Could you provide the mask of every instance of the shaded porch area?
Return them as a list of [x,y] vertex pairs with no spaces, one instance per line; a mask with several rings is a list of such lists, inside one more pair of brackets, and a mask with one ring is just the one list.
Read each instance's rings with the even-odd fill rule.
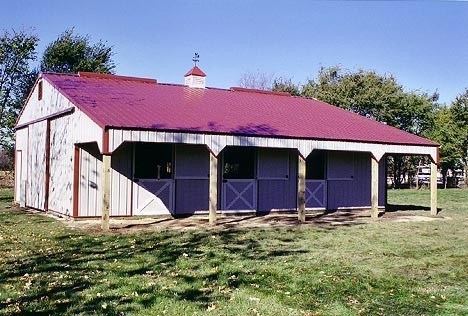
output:
[[[421,206],[410,211],[396,208],[390,212],[388,212],[379,217],[377,222],[370,217],[370,210],[349,210],[327,211],[308,211],[306,215],[306,222],[299,221],[295,212],[273,212],[268,214],[260,215],[251,214],[247,215],[225,215],[219,214],[217,218],[217,226],[210,225],[208,215],[194,215],[189,217],[179,218],[174,218],[169,216],[165,216],[138,218],[110,218],[110,233],[121,234],[142,231],[184,230],[203,229],[229,229],[256,228],[275,228],[303,226],[303,225],[320,227],[326,229],[331,229],[375,223],[384,223],[395,222],[395,223],[414,222],[447,221],[453,218],[440,215],[436,217],[430,216],[430,208]],[[101,231],[101,219],[81,219],[83,220],[63,221],[69,226],[88,231]]]
[[125,142],[111,154],[100,154],[92,144],[80,146],[77,159],[78,165],[79,197],[78,201],[79,217],[101,216],[100,208],[107,209],[110,217],[127,216],[150,216],[169,215],[176,218],[209,214],[212,225],[220,214],[248,214],[265,215],[271,212],[290,212],[297,214],[299,221],[306,221],[306,213],[313,211],[327,211],[330,215],[333,211],[352,210],[372,210],[371,215],[376,218],[380,210],[386,210],[386,156],[377,161],[370,152],[325,150],[313,149],[305,159],[297,149],[248,146],[226,146],[216,155],[202,144],[136,142]]
[[[212,139],[205,135],[192,138],[167,134],[158,142],[159,134],[155,134],[155,141],[142,141],[144,134],[122,133],[122,141],[114,141],[107,145],[112,151],[105,150],[97,157],[96,172],[102,181],[94,187],[102,203],[102,211],[96,211],[94,216],[102,216],[104,229],[110,216],[151,216],[168,215],[172,217],[182,217],[208,214],[209,222],[213,225],[222,214],[248,214],[263,215],[279,211],[295,213],[299,222],[305,222],[310,211],[370,210],[371,218],[377,218],[380,211],[385,210],[386,202],[386,153],[406,151],[418,154],[429,152],[433,160],[435,153],[424,148],[408,148],[392,147],[373,144],[354,144],[350,143],[277,140],[273,141],[262,139],[240,138],[238,143],[234,138],[220,138]],[[436,191],[431,190],[431,214],[435,214]]]

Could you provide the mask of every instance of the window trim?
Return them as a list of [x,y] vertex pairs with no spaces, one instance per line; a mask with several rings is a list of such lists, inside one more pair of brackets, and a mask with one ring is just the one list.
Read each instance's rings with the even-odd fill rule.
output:
[[42,80],[38,82],[38,101],[41,101],[43,97],[43,84]]

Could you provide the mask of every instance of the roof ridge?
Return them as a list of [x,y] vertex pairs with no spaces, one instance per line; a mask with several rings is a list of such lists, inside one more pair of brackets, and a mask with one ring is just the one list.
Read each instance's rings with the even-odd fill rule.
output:
[[292,95],[288,92],[272,91],[258,89],[254,89],[239,87],[232,87],[231,86],[230,91],[236,92],[240,92],[255,93],[272,95],[285,96],[290,96]]
[[74,77],[78,77],[78,74],[64,73],[48,71],[44,72],[42,72],[41,70],[40,75],[48,75],[48,74],[52,75],[69,76]]
[[186,85],[182,84],[172,83],[162,82],[158,82],[158,85],[170,86],[174,86],[187,87]]
[[81,71],[77,73],[79,77],[88,78],[105,79],[112,80],[133,81],[137,82],[146,83],[157,84],[157,79],[145,78],[128,76],[124,76],[111,74],[106,74],[90,72],[81,72]]
[[[158,85],[167,86],[184,87],[190,88],[187,85],[183,84],[174,83],[162,82],[158,82]],[[206,87],[206,89],[211,90],[218,90],[223,91],[232,92],[231,90],[226,88],[212,87]]]

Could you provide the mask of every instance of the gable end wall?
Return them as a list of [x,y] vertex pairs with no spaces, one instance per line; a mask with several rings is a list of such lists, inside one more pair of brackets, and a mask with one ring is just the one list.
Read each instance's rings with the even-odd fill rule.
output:
[[[36,84],[16,124],[21,127],[16,132],[16,140],[17,166],[21,166],[21,171],[15,178],[15,201],[20,202],[20,193],[23,189],[22,184],[26,189],[26,205],[41,210],[45,210],[46,148],[47,121],[50,121],[50,158],[49,209],[65,215],[72,215],[73,207],[73,188],[74,144],[83,143],[95,142],[102,149],[102,129],[56,89],[47,80],[42,80],[43,86],[42,100],[38,100],[38,84]],[[54,118],[53,115],[69,109],[74,111]],[[50,116],[51,118],[43,119]]]

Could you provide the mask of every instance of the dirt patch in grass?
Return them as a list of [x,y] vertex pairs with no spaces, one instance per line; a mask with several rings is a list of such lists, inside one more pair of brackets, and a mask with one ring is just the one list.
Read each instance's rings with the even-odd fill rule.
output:
[[[440,221],[451,220],[451,217],[439,215],[435,217],[429,215],[427,211],[395,211],[384,213],[376,220],[370,218],[370,212],[365,210],[355,210],[351,211],[321,212],[312,212],[307,214],[307,218],[305,224],[298,221],[296,214],[274,213],[259,215],[218,215],[217,226],[210,226],[207,215],[196,215],[185,218],[159,217],[151,218],[150,217],[126,219],[110,219],[110,234],[116,234],[131,233],[141,231],[188,230],[200,229],[205,230],[233,228],[239,229],[248,228],[272,228],[302,226],[315,226],[330,229],[339,226],[353,226],[373,223],[390,222],[417,222]],[[101,231],[100,227],[101,221],[98,219],[72,220],[73,219],[62,218],[40,212],[29,210],[31,212],[53,217],[61,221],[67,226],[90,232],[96,232]]]

